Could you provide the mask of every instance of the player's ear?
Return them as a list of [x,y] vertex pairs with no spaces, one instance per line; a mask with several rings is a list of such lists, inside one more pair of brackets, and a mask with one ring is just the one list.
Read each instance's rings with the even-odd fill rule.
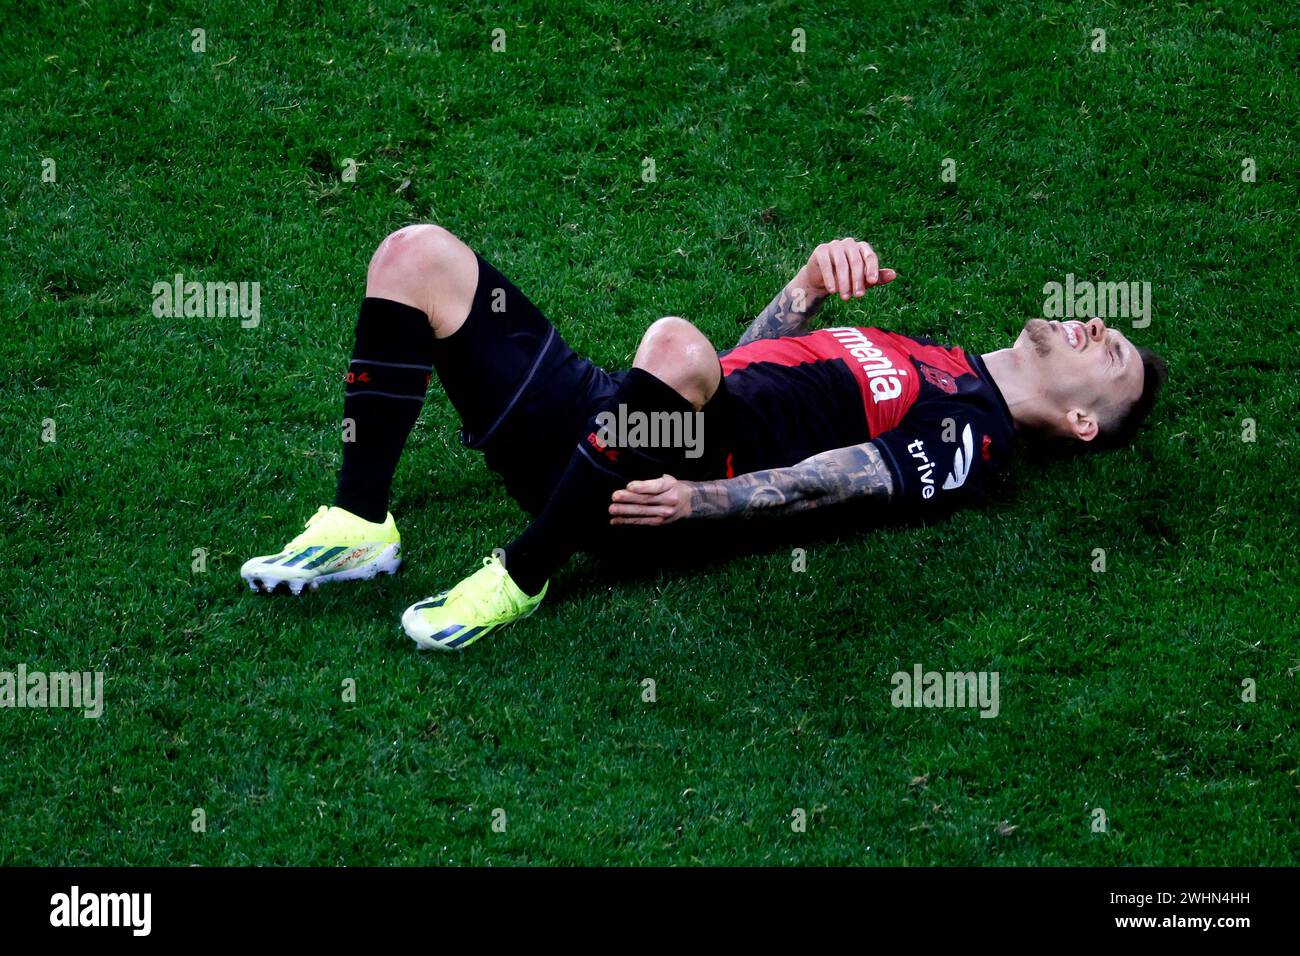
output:
[[1094,440],[1097,436],[1099,429],[1096,413],[1074,408],[1068,411],[1066,415],[1066,422],[1069,433],[1075,438],[1081,441],[1088,442]]

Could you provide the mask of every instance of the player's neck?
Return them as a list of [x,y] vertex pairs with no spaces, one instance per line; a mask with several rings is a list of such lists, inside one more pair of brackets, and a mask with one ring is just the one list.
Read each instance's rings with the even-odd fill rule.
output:
[[1023,367],[1020,354],[1015,348],[1005,348],[981,355],[984,363],[997,388],[1001,392],[1017,428],[1037,429],[1043,426],[1044,413],[1041,387],[1035,376]]

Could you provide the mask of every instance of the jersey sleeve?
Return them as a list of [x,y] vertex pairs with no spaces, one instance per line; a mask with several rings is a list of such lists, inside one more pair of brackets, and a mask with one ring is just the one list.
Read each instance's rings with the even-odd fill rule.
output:
[[894,502],[909,514],[919,517],[936,516],[983,499],[989,480],[996,468],[995,452],[1003,451],[1004,441],[992,415],[977,403],[954,398],[917,402],[898,426],[872,440],[890,469],[894,484]]

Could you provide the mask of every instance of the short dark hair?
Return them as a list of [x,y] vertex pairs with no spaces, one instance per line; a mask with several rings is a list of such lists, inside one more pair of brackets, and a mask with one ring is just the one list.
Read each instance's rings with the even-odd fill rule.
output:
[[1146,347],[1137,347],[1136,351],[1140,357],[1144,368],[1143,388],[1141,394],[1126,410],[1102,424],[1096,437],[1091,442],[1083,443],[1091,450],[1099,451],[1121,447],[1131,442],[1154,406],[1158,395],[1169,376],[1168,365],[1155,353]]

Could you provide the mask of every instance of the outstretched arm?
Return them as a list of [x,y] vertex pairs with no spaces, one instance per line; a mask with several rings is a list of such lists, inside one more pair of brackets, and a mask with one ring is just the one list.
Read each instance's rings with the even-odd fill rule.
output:
[[867,288],[892,281],[896,276],[895,270],[879,267],[876,254],[868,243],[847,237],[817,246],[809,260],[754,321],[738,341],[737,347],[760,339],[794,335],[803,332],[828,295],[838,293],[843,300],[863,296]]
[[791,514],[857,499],[873,498],[886,503],[894,494],[892,477],[875,444],[868,442],[817,454],[793,466],[745,474],[733,478],[700,482],[681,481],[669,475],[645,481],[635,481],[613,494],[610,508],[611,524],[661,525],[685,518],[749,517],[760,514]]

